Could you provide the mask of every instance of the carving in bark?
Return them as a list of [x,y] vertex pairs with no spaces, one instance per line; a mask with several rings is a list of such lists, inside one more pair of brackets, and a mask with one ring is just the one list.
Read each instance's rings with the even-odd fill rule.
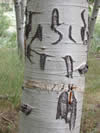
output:
[[38,53],[37,51],[33,50],[32,49],[33,52],[39,55],[40,55],[40,66],[41,70],[44,70],[45,68],[46,58],[49,57],[55,57],[53,56],[42,53]]
[[84,18],[85,8],[81,13],[81,18],[83,22],[84,26],[82,27],[81,28],[81,38],[84,44],[85,37],[86,27],[85,16]]
[[69,39],[75,43],[76,43],[75,39],[73,39],[72,34],[72,26],[70,24],[69,31]]
[[57,8],[54,8],[52,12],[52,16],[51,29],[52,30],[59,35],[59,39],[51,44],[53,45],[57,44],[62,40],[63,36],[62,33],[56,29],[56,26],[60,26],[61,24],[59,22],[59,12]]
[[71,78],[73,78],[73,62],[74,62],[71,56],[67,55],[69,56],[62,57],[65,61],[66,65],[67,73],[66,77]]
[[37,30],[30,43],[31,44],[37,37],[41,42],[42,40],[42,28],[41,24],[38,24]]
[[31,59],[31,55],[32,57],[31,52],[32,51],[34,50],[31,49],[31,45],[33,41],[37,38],[41,41],[42,41],[42,26],[39,24],[36,32],[30,43],[31,44],[28,44],[26,51],[26,55],[29,60],[31,63],[32,65],[33,63]]
[[[32,12],[29,12],[29,21],[27,25],[26,23],[25,30],[25,34],[27,40],[30,32],[31,32],[32,26],[32,14],[33,16]],[[27,7],[26,10],[26,19],[27,17],[27,13],[28,15],[27,11]]]

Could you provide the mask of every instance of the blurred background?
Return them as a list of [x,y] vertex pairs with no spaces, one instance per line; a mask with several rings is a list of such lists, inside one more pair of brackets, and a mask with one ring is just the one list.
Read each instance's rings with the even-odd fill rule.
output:
[[[14,7],[13,0],[0,0],[0,133],[17,133],[18,127],[18,118],[19,120],[18,114],[20,106],[21,89],[22,83],[23,85],[24,69],[24,64],[19,58],[17,49],[16,34],[16,28],[15,11]],[[94,38],[93,38],[91,47],[89,51],[89,60],[88,58],[89,66],[89,70],[87,74],[86,75],[86,88],[84,96],[84,103],[82,120],[81,133],[100,133],[100,13],[99,13],[95,27]],[[89,13],[91,14],[91,10],[93,6],[91,2],[89,9]]]

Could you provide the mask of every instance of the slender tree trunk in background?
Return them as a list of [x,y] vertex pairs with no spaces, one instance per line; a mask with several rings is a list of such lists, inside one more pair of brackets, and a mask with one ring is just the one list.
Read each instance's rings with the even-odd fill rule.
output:
[[19,132],[22,133],[80,133],[80,126],[82,111],[83,96],[85,85],[85,78],[84,74],[88,68],[86,64],[87,60],[88,24],[88,4],[87,0],[28,0],[27,5],[26,12],[25,41],[25,54],[26,58],[25,63],[25,74],[23,90],[22,103],[21,108],[20,121]]
[[24,51],[24,28],[22,16],[21,10],[22,12],[21,7],[21,0],[14,0],[15,10],[16,17],[16,21],[17,35],[17,40],[18,48],[18,52],[21,58],[23,57]]
[[22,22],[23,27],[25,23],[25,14],[26,4],[26,0],[21,0],[21,10]]
[[89,47],[88,50],[91,46],[91,41],[93,38],[93,36],[95,25],[99,11],[100,5],[100,0],[95,0],[93,8],[93,11],[90,19],[89,26],[89,38],[88,45]]

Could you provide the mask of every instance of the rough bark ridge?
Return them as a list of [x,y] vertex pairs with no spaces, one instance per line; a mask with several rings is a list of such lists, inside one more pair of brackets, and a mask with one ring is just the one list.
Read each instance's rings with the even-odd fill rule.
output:
[[28,0],[26,10],[25,38],[25,54],[26,58],[25,63],[25,75],[24,80],[22,101],[20,122],[19,131],[21,133],[80,133],[80,124],[82,109],[83,96],[85,85],[85,77],[84,75],[88,68],[86,62],[87,64],[87,43],[88,39],[87,35],[88,31],[88,4],[87,0]]

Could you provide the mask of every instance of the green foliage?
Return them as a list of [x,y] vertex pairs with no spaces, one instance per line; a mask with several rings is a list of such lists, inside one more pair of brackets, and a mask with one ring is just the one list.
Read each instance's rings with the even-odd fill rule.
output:
[[99,91],[100,85],[100,55],[98,54],[99,55],[95,54],[91,53],[93,54],[90,54],[88,64],[89,62],[89,70],[87,75],[86,76],[86,83],[87,83],[86,87],[88,91],[93,91],[91,92],[95,91],[93,92]]
[[0,7],[4,13],[4,11],[7,12],[8,11],[12,11],[13,10],[13,6],[10,4],[6,3],[2,3],[1,2]]
[[93,3],[95,1],[93,0],[89,0],[89,3]]
[[4,14],[1,10],[0,13],[0,37],[5,37],[6,35],[6,31],[9,27],[11,22],[10,23],[10,19],[6,16],[4,16]]
[[11,31],[9,31],[9,29],[11,26],[11,21],[8,16],[5,16],[4,13],[5,13],[1,7],[0,9],[0,47],[2,47],[15,48],[16,46],[16,33]]
[[92,41],[91,46],[90,52],[95,53],[96,53],[100,52],[100,23],[98,21],[95,26],[94,37]]
[[6,47],[11,48],[15,48],[17,46],[16,41],[16,33],[14,32],[15,33],[8,34],[8,40],[6,44]]
[[9,97],[9,99],[14,105],[18,104],[20,95],[21,95],[21,87],[23,83],[23,65],[20,61],[18,55],[16,51],[16,49],[2,48],[0,50],[0,64],[3,64],[1,65],[0,66],[0,95],[6,95],[6,94],[14,97]]

